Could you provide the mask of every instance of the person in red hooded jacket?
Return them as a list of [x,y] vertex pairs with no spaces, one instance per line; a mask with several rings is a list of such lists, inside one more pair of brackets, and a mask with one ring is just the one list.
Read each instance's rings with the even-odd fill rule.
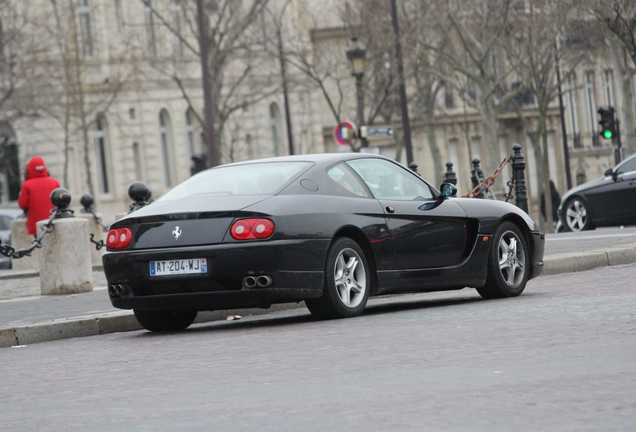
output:
[[49,218],[53,206],[50,200],[50,195],[53,190],[60,187],[60,183],[54,178],[49,175],[48,170],[42,157],[38,156],[34,156],[28,163],[26,169],[26,179],[22,185],[19,196],[18,201],[19,206],[24,210],[27,215],[27,230],[29,234],[36,235],[36,223]]

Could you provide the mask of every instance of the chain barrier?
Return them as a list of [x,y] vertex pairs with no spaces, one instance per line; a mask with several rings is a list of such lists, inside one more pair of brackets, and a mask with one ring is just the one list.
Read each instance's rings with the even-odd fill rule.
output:
[[507,202],[511,202],[514,196],[515,179],[514,176],[507,182],[508,190],[504,197],[504,201]]
[[95,247],[97,251],[99,251],[105,247],[105,243],[103,239],[98,241],[95,240],[95,236],[94,233],[90,233],[89,236],[90,237],[89,240]]
[[[62,215],[62,211],[56,208],[54,208],[49,219],[40,232],[31,243],[31,246],[25,249],[17,250],[8,244],[4,246],[0,241],[0,255],[3,255],[12,259],[19,259],[32,254],[35,249],[42,248],[44,239],[46,235],[52,232],[54,228],[53,221]],[[68,210],[64,210],[65,214],[72,211]]]
[[491,175],[487,177],[476,186],[467,194],[463,197],[472,198],[478,196],[481,191],[489,191],[492,186],[495,182],[498,176],[502,173],[504,168],[511,162],[512,158],[509,157],[504,159],[500,162],[498,166],[495,170]]

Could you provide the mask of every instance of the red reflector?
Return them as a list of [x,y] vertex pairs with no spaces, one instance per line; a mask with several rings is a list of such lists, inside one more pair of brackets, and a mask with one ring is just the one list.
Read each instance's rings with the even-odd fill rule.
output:
[[272,236],[275,230],[275,224],[269,219],[256,218],[254,219],[242,219],[238,220],[232,224],[230,231],[231,236],[236,240],[243,240],[266,239]]
[[106,244],[108,250],[117,250],[126,249],[130,244],[132,240],[132,231],[128,228],[118,228],[116,229],[110,229],[107,235]]

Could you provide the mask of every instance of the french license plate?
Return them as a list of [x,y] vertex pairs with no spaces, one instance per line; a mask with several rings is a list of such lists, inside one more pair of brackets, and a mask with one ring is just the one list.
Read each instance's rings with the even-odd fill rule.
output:
[[185,275],[190,274],[207,274],[208,270],[207,265],[207,260],[204,258],[196,258],[192,259],[177,259],[169,260],[149,261],[149,274],[151,277],[158,276]]

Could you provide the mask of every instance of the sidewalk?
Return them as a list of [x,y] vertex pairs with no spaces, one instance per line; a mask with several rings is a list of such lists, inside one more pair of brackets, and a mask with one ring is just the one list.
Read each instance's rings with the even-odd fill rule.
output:
[[[10,272],[2,271],[0,275],[0,348],[65,338],[134,330],[141,328],[130,311],[114,309],[111,305],[107,295],[104,275],[99,271],[94,272],[96,287],[94,292],[63,296],[38,296],[39,288],[39,280],[36,272]],[[600,267],[628,264],[636,262],[636,242],[615,247],[584,252],[550,253],[550,248],[547,249],[544,274],[556,274],[588,270]],[[249,309],[202,312],[197,318],[197,322],[223,320],[236,315],[244,316],[269,313],[269,311],[302,307],[303,303],[290,303],[274,306],[270,309]],[[15,297],[18,292],[32,295],[24,297]],[[13,292],[15,298],[8,298]]]

